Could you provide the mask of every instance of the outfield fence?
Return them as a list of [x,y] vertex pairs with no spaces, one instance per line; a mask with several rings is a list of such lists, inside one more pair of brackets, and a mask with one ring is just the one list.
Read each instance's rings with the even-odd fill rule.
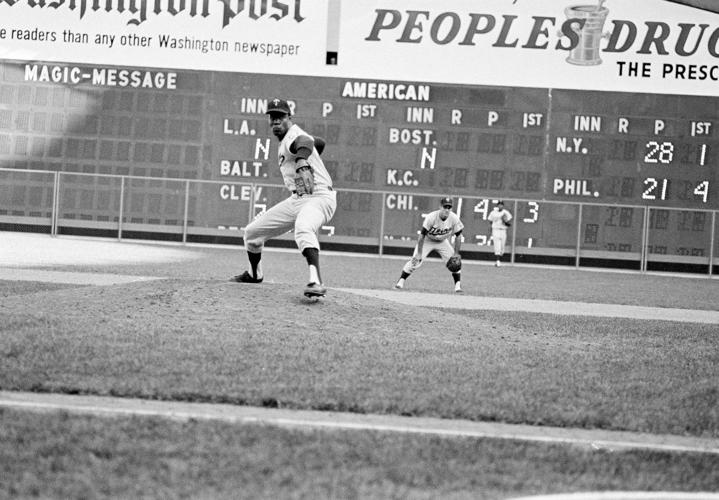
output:
[[[113,237],[119,239],[152,239],[182,242],[241,244],[245,225],[260,213],[287,196],[286,188],[279,182],[234,182],[25,169],[0,168],[0,229],[45,232],[51,235],[71,234]],[[719,265],[718,219],[716,210],[691,210],[662,207],[521,199],[503,200],[516,219],[508,234],[506,261],[514,263],[558,264],[574,267],[612,267],[638,271],[676,271],[714,275]],[[383,255],[410,255],[425,213],[436,209],[440,196],[453,193],[422,193],[338,188],[338,209],[330,224],[322,228],[320,238],[323,248]],[[485,218],[492,207],[492,200],[478,193],[476,197],[456,197],[455,209],[465,225],[462,253],[467,260],[494,260],[489,224]],[[289,233],[274,240],[273,245],[294,246],[293,234]]]

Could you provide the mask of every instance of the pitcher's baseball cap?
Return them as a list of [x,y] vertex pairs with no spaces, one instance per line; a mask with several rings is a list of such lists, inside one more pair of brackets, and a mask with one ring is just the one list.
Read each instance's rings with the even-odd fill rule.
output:
[[290,115],[291,111],[289,105],[287,101],[279,98],[275,98],[269,101],[268,100],[268,105],[266,114],[275,113],[284,113]]
[[442,207],[447,206],[451,207],[453,206],[453,202],[452,198],[448,197],[444,197],[440,199],[440,204]]

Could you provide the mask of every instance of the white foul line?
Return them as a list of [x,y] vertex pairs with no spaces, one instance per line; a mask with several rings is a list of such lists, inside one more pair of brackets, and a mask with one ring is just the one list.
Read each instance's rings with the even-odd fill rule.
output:
[[0,391],[0,406],[36,411],[68,411],[99,416],[126,415],[153,416],[185,421],[190,419],[273,425],[284,427],[389,432],[431,435],[450,437],[466,437],[557,444],[580,445],[607,452],[630,449],[642,449],[658,451],[699,453],[719,455],[719,439],[706,439],[618,432],[555,428],[430,418],[324,412],[316,411],[260,408],[219,404],[176,402],[94,396],[84,396]]

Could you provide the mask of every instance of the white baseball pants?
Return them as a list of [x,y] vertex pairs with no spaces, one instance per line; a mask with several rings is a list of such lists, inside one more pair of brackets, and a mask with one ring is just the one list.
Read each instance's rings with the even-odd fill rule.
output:
[[494,248],[494,253],[496,256],[500,256],[504,254],[505,250],[507,236],[507,232],[505,228],[492,228],[492,237]]
[[307,195],[299,196],[295,194],[275,205],[252,221],[246,228],[244,236],[245,246],[248,251],[255,253],[261,252],[267,240],[293,230],[296,243],[301,253],[307,248],[319,248],[318,233],[322,225],[327,224],[334,215],[337,204],[335,191],[322,191]]
[[[413,259],[411,259],[403,266],[403,271],[409,274],[411,274],[420,267],[427,256],[431,251],[436,250],[440,255],[442,262],[446,263],[449,258],[454,254],[454,246],[450,243],[449,238],[441,241],[435,241],[425,238],[423,246],[421,258],[422,260],[415,264],[413,263]],[[418,256],[417,251],[417,247],[414,248],[413,258]]]

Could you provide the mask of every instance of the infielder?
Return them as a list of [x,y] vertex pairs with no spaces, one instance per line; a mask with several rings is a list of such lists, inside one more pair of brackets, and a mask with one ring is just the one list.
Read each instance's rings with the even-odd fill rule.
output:
[[491,232],[494,249],[495,259],[496,259],[495,266],[501,266],[501,259],[505,251],[507,236],[507,230],[511,225],[512,216],[510,212],[504,208],[504,204],[502,200],[498,200],[493,209],[489,214],[487,218],[491,226]]
[[309,270],[309,281],[303,293],[308,297],[321,297],[327,294],[320,275],[318,230],[330,221],[336,210],[336,193],[332,187],[332,181],[320,156],[324,142],[309,135],[293,122],[289,104],[285,100],[277,98],[269,101],[267,112],[273,133],[279,140],[278,159],[285,186],[291,193],[289,197],[260,215],[246,227],[244,239],[250,266],[250,270],[233,277],[233,281],[248,283],[261,283],[264,277],[261,264],[262,250],[267,240],[293,230],[297,246],[307,262]]
[[[394,287],[398,289],[403,289],[407,278],[420,267],[423,261],[433,249],[438,252],[443,262],[449,266],[454,282],[454,291],[462,294],[461,283],[461,259],[459,255],[461,244],[461,234],[464,227],[458,215],[452,212],[453,202],[450,197],[443,197],[440,201],[440,208],[428,214],[424,219],[412,258],[404,266],[400,277]],[[450,264],[450,260],[458,262],[455,266]],[[454,244],[449,243],[452,236],[454,236]]]

